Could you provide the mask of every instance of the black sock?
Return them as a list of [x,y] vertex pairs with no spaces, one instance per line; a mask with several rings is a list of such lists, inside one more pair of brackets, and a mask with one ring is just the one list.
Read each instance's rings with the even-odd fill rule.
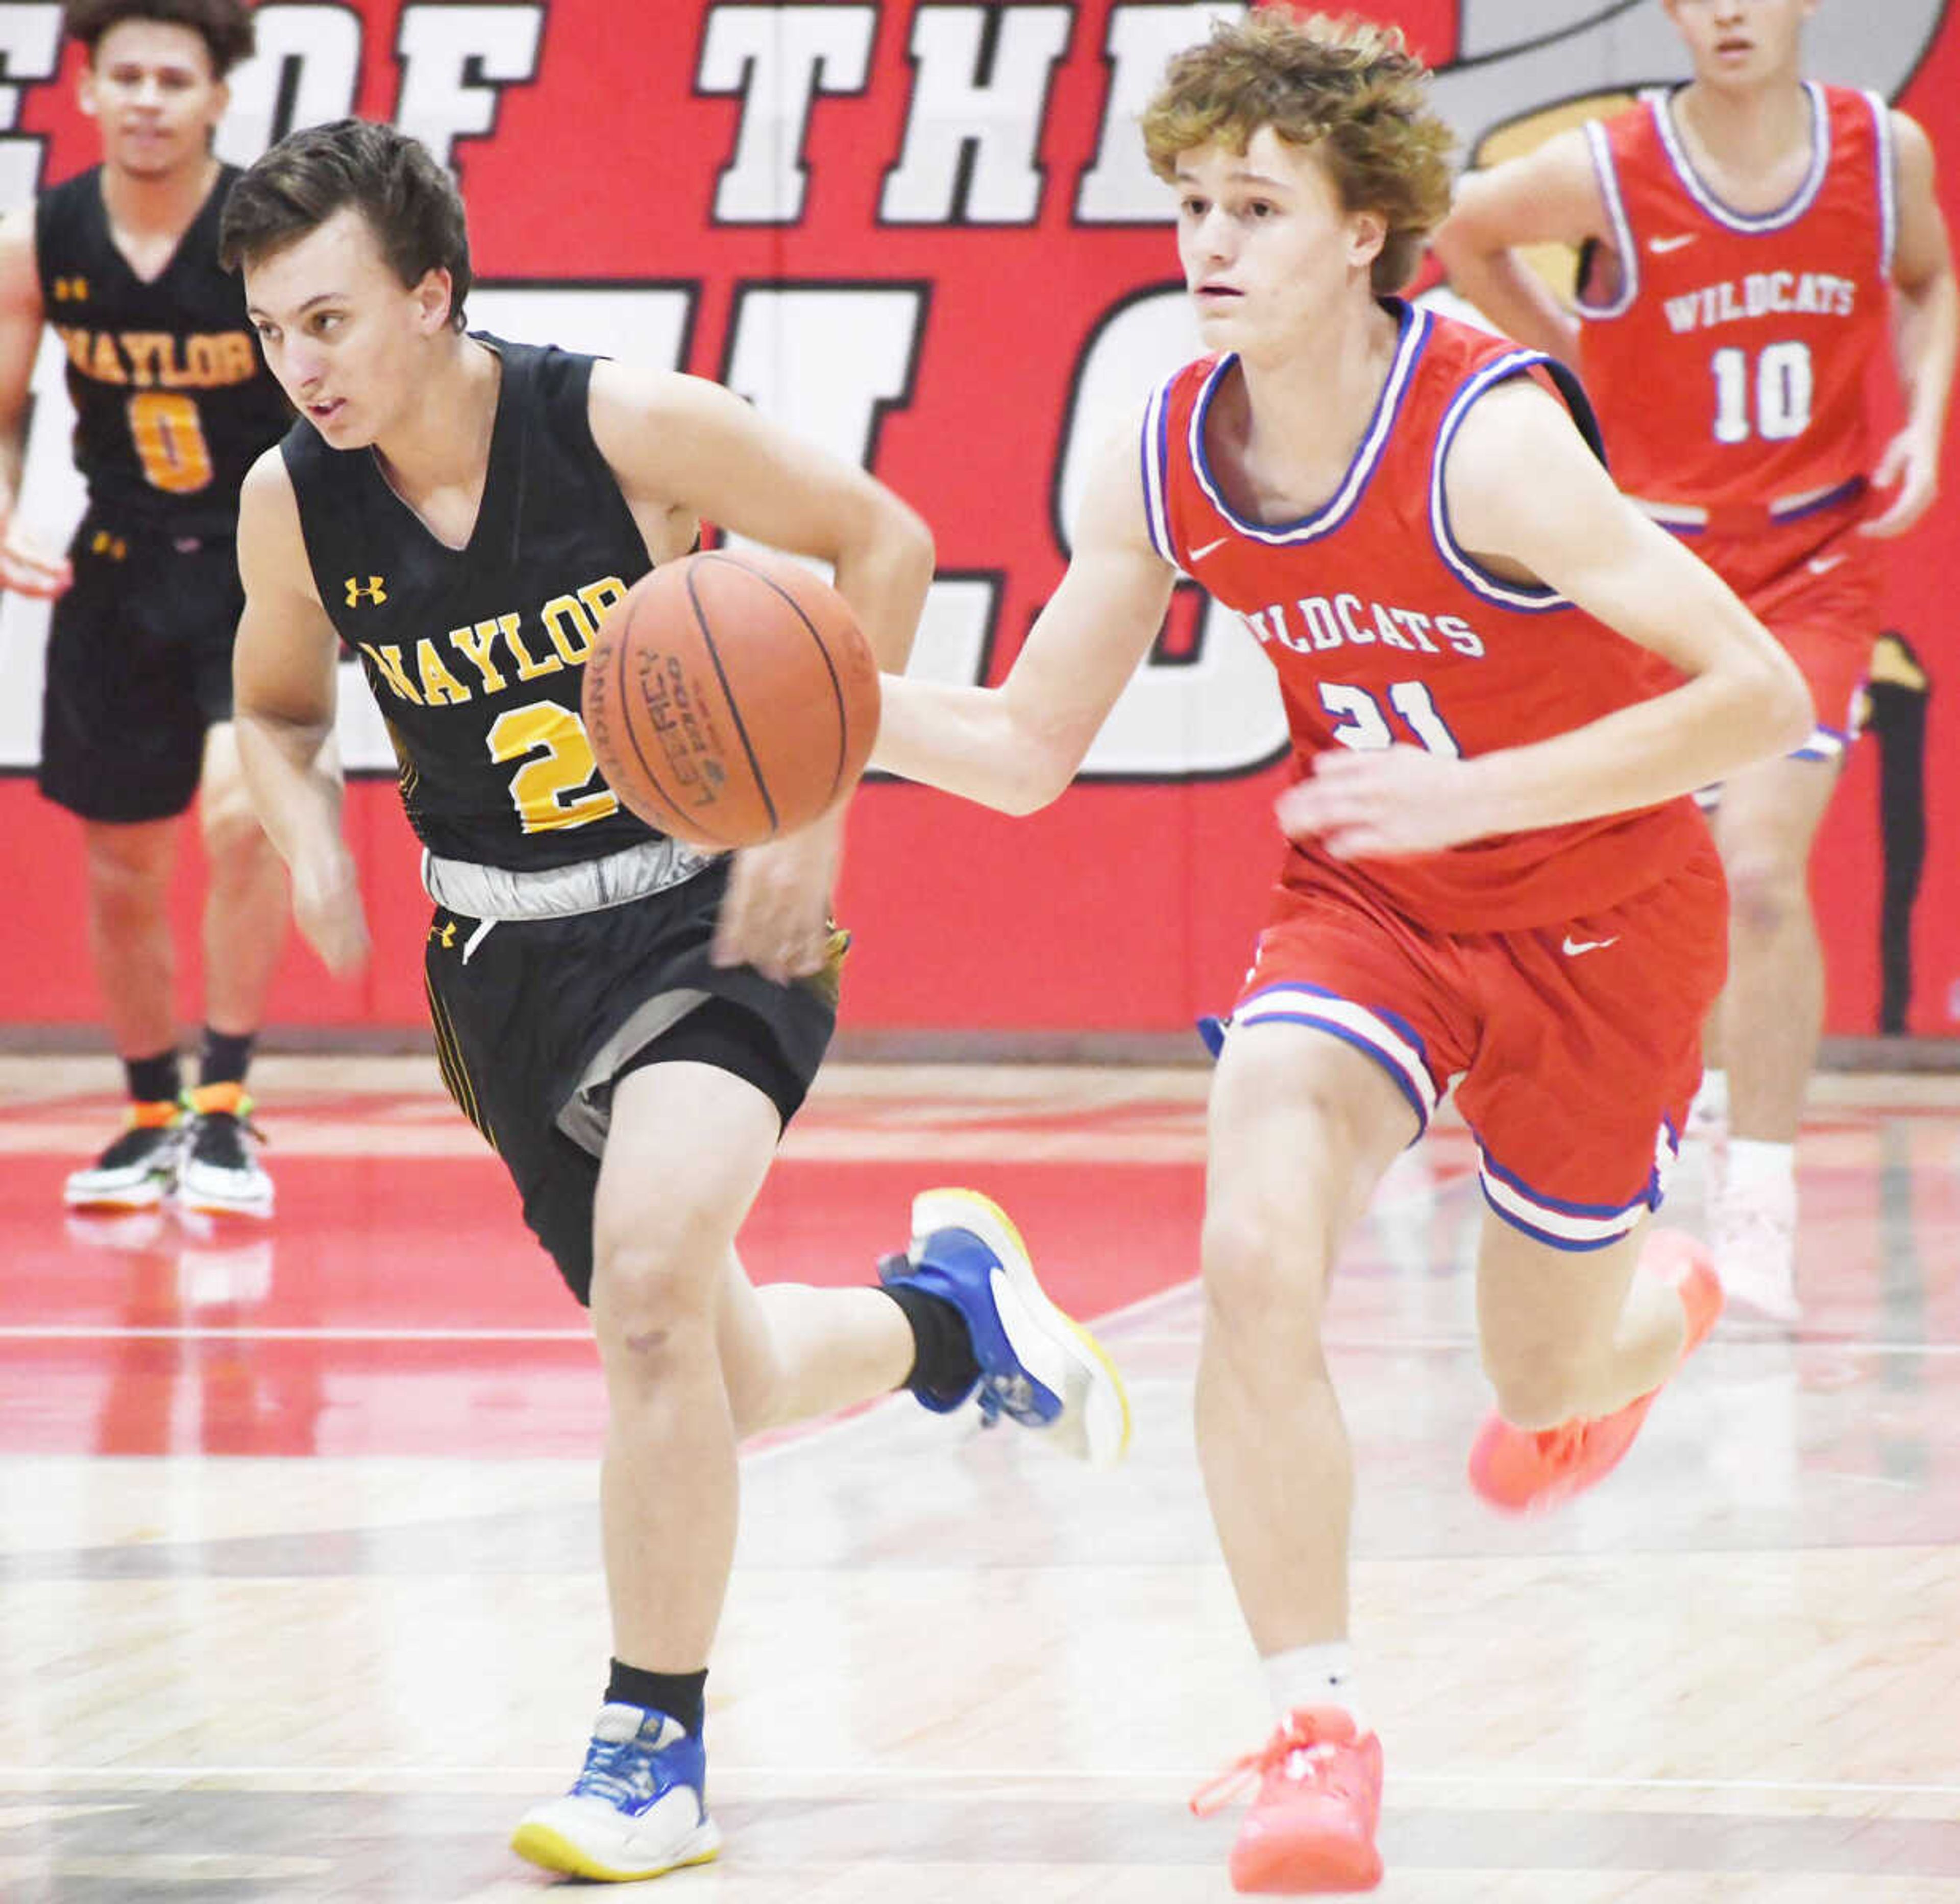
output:
[[692,1674],[661,1674],[631,1667],[615,1658],[612,1659],[605,1702],[624,1703],[662,1712],[682,1725],[690,1734],[699,1735],[704,1723],[705,1669]]
[[178,1053],[173,1048],[150,1057],[123,1060],[129,1095],[133,1101],[149,1103],[176,1102],[183,1091]]
[[902,1386],[933,1406],[955,1407],[978,1380],[981,1373],[966,1321],[954,1304],[900,1280],[880,1286],[904,1313],[915,1337],[914,1364]]
[[233,1035],[221,1033],[208,1026],[204,1029],[200,1058],[199,1080],[201,1086],[243,1082],[256,1034]]

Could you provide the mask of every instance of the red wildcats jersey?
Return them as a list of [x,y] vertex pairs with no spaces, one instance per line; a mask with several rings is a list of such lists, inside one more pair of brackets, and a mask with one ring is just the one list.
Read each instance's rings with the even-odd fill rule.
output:
[[1614,237],[1618,284],[1581,286],[1582,370],[1598,410],[1617,480],[1631,496],[1707,512],[1764,511],[1779,521],[1847,500],[1861,489],[1873,460],[1864,396],[1869,362],[1889,348],[1888,291],[1896,221],[1892,122],[1887,104],[1875,94],[1810,84],[1812,164],[1803,183],[1782,208],[1746,216],[1725,205],[1695,171],[1666,94],[1586,128]]
[[[1369,429],[1338,491],[1316,513],[1294,523],[1258,523],[1236,515],[1211,474],[1205,438],[1211,400],[1235,371],[1236,357],[1207,358],[1185,366],[1152,394],[1142,430],[1142,478],[1150,535],[1158,551],[1240,616],[1276,666],[1300,774],[1325,749],[1412,744],[1463,758],[1549,738],[1662,690],[1677,678],[1665,664],[1547,589],[1502,580],[1479,567],[1453,541],[1441,482],[1444,457],[1468,408],[1494,383],[1521,375],[1549,381],[1545,358],[1468,325],[1397,304],[1400,345]],[[1340,863],[1297,845],[1294,853],[1367,885],[1402,913],[1445,933],[1516,930],[1573,920],[1612,905],[1672,873],[1707,837],[1700,815],[1685,798],[1656,808],[1494,838],[1430,854]]]

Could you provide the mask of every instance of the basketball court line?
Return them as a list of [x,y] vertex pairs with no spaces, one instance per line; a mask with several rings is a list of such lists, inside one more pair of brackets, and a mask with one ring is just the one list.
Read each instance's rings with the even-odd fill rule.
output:
[[[186,1326],[98,1324],[0,1324],[0,1340],[42,1341],[123,1341],[275,1340],[326,1343],[590,1343],[590,1329],[306,1325]],[[1106,1311],[1081,1318],[1090,1327],[1099,1331],[1120,1327],[1155,1307],[1196,1289],[1197,1279],[1188,1279]]]
[[[323,1782],[336,1789],[357,1789],[369,1781],[392,1788],[406,1782],[463,1782],[477,1788],[522,1788],[562,1778],[562,1763],[538,1766],[398,1765],[371,1771],[352,1766],[146,1765],[126,1763],[103,1767],[0,1764],[0,1788],[33,1791],[70,1783],[78,1787],[223,1783],[243,1787]],[[724,1755],[714,1766],[716,1779],[772,1782],[801,1791],[897,1785],[931,1785],[956,1798],[959,1786],[973,1785],[972,1803],[998,1803],[1002,1785],[1055,1788],[1128,1783],[1156,1787],[1208,1778],[1217,1767],[1193,1761],[1188,1766],[1029,1768],[1021,1765],[964,1766],[956,1770],[868,1764],[837,1769],[747,1763]],[[1826,1798],[1885,1797],[1960,1800],[1960,1784],[1755,1778],[1704,1778],[1541,1772],[1526,1769],[1503,1772],[1406,1771],[1396,1766],[1394,1785],[1495,1791],[1524,1788],[1580,1791],[1707,1793]]]
[[279,1341],[393,1343],[511,1343],[544,1345],[593,1341],[590,1330],[535,1328],[297,1326],[180,1327],[94,1324],[0,1324],[0,1341]]
[[[0,1342],[166,1342],[275,1341],[390,1344],[526,1344],[546,1346],[591,1342],[589,1330],[323,1327],[163,1327],[81,1324],[0,1325]],[[1766,1321],[1758,1334],[1729,1333],[1722,1338],[1726,1346],[1839,1349],[1863,1355],[1936,1358],[1960,1356],[1960,1342],[1887,1342],[1865,1337],[1809,1331],[1790,1333]],[[1330,1349],[1363,1353],[1456,1353],[1475,1348],[1478,1339],[1471,1333],[1443,1337],[1364,1337],[1328,1331],[1324,1340]],[[1188,1347],[1190,1334],[1150,1336],[1125,1333],[1122,1339],[1129,1348]],[[1091,1328],[1105,1332],[1121,1310],[1087,1319]],[[1189,1279],[1160,1293],[1175,1295],[1197,1289],[1197,1279]]]

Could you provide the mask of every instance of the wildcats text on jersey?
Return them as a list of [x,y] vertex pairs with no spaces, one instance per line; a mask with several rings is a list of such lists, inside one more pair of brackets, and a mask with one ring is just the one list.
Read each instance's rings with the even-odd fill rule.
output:
[[1429,637],[1433,631],[1458,655],[1478,660],[1487,652],[1482,639],[1465,619],[1453,615],[1435,615],[1371,601],[1347,591],[1278,603],[1242,615],[1246,625],[1262,645],[1281,647],[1298,653],[1373,645],[1437,655],[1446,651]]
[[1803,314],[1848,318],[1854,315],[1858,286],[1855,280],[1829,273],[1780,270],[1748,274],[1740,280],[1729,279],[1666,298],[1665,308],[1669,325],[1676,335],[1771,315]]
[[[449,631],[443,638],[425,637],[417,641],[411,655],[402,644],[355,641],[354,644],[371,664],[374,683],[397,698],[422,707],[462,704],[585,663],[604,615],[626,592],[620,578],[609,575],[550,598],[534,617],[543,634],[526,637],[523,615],[514,610]],[[370,580],[357,589],[349,582],[349,606],[387,599]],[[444,645],[461,666],[453,669],[444,656]]]

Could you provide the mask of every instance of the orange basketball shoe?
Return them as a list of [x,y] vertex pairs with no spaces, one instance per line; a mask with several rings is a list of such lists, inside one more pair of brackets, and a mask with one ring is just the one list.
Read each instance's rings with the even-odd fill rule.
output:
[[[1577,1417],[1548,1430],[1519,1429],[1494,1412],[1474,1442],[1468,1465],[1474,1490],[1492,1505],[1513,1512],[1540,1511],[1558,1505],[1603,1479],[1626,1454],[1660,1391],[1657,1387],[1604,1417]],[[1707,1337],[1723,1308],[1723,1291],[1708,1250],[1683,1232],[1656,1230],[1643,1247],[1637,1273],[1657,1276],[1675,1287],[1687,1321],[1682,1362]]]
[[1383,1867],[1375,1841],[1380,1809],[1383,1771],[1381,1744],[1373,1732],[1357,1735],[1353,1717],[1339,1708],[1295,1709],[1262,1747],[1246,1756],[1192,1797],[1190,1809],[1201,1817],[1217,1811],[1256,1777],[1258,1788],[1230,1856],[1229,1871],[1233,1888],[1242,1893],[1287,1894],[1350,1893],[1373,1890],[1381,1881]]

